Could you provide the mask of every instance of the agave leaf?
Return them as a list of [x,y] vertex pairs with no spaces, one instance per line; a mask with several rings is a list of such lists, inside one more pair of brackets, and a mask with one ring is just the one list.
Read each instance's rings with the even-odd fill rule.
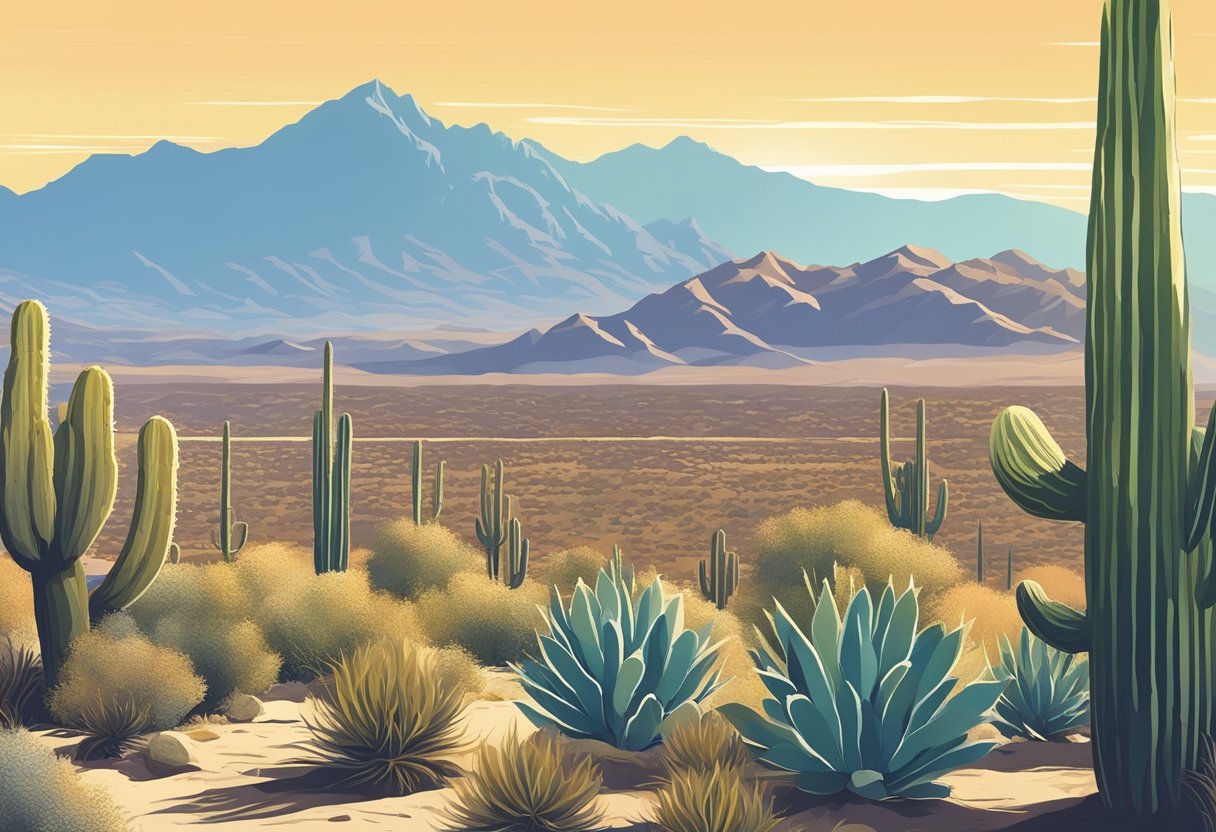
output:
[[884,782],[883,774],[877,771],[866,769],[862,769],[853,772],[849,779],[848,789],[862,797],[872,800],[883,800],[889,796]]
[[665,705],[675,697],[682,687],[692,668],[699,646],[698,635],[690,630],[684,630],[671,646],[663,673],[655,688],[655,696]]
[[645,663],[641,656],[640,651],[636,651],[625,660],[621,667],[613,694],[612,705],[615,714],[622,716],[631,712],[633,708],[633,697],[637,691],[645,671]]
[[880,648],[879,671],[880,677],[886,674],[893,666],[908,659],[913,642],[916,637],[916,627],[918,616],[918,604],[915,592],[907,589],[894,604],[889,622],[885,630]]
[[627,722],[620,746],[623,750],[638,751],[643,750],[654,744],[659,736],[659,727],[664,717],[662,706],[653,694],[648,694],[642,699],[636,713]]

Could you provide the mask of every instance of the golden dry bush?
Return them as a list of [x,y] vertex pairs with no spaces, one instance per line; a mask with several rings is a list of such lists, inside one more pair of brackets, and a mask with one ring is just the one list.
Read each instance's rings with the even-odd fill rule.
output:
[[484,691],[486,685],[481,666],[473,655],[463,647],[452,645],[439,648],[432,648],[436,661],[437,670],[447,683],[459,689],[467,696],[476,696]]
[[1015,581],[1030,580],[1040,584],[1052,600],[1061,602],[1076,609],[1085,610],[1087,605],[1084,577],[1075,572],[1059,565],[1045,565],[1027,568],[1015,574]]
[[6,555],[0,554],[0,635],[6,635],[16,644],[37,647],[37,634],[34,615],[32,587],[29,574]]
[[949,589],[929,605],[927,625],[938,622],[950,629],[958,626],[961,621],[970,622],[964,652],[956,672],[960,679],[968,680],[979,676],[986,667],[985,655],[995,660],[999,655],[999,637],[1006,636],[1015,643],[1020,636],[1022,621],[1017,609],[1015,595],[973,582],[968,582]]
[[718,766],[724,769],[738,769],[746,767],[752,760],[740,733],[724,718],[714,710],[702,715],[699,720],[680,723],[665,737],[663,743],[664,761],[669,770],[708,772]]
[[672,772],[669,781],[656,792],[652,821],[658,832],[772,832],[780,822],[773,805],[760,783],[747,780],[739,768],[723,768],[719,766],[709,771],[686,770]]
[[763,621],[762,610],[771,608],[775,597],[796,619],[810,614],[811,601],[803,580],[804,570],[815,585],[834,575],[837,564],[849,574],[861,574],[872,593],[880,594],[889,579],[901,589],[913,578],[925,601],[939,595],[962,580],[964,573],[949,550],[892,527],[884,514],[858,501],[848,501],[825,507],[801,509],[764,521],[756,531],[752,553],[748,557],[754,568],[746,574],[739,595],[738,615],[758,624]]
[[[688,629],[699,631],[708,624],[713,623],[711,641],[724,641],[721,651],[722,678],[731,680],[708,698],[702,707],[713,708],[731,702],[737,702],[759,710],[768,693],[756,672],[748,650],[750,643],[750,625],[744,623],[728,609],[719,611],[715,605],[702,597],[699,591],[683,588],[685,625]],[[669,585],[668,592],[681,591],[678,586]]]
[[530,567],[530,578],[547,587],[556,586],[565,594],[570,594],[580,578],[589,586],[594,586],[598,573],[608,562],[608,555],[589,546],[580,546],[547,554],[543,557],[535,560]]
[[122,612],[106,618],[98,628],[83,635],[73,642],[68,658],[62,669],[59,683],[51,693],[49,704],[52,716],[60,724],[81,727],[99,700],[131,702],[136,711],[147,711],[147,730],[167,730],[176,726],[204,699],[205,685],[187,657],[174,649],[155,644],[137,632]]
[[485,665],[496,666],[521,660],[526,652],[534,651],[536,646],[536,630],[545,626],[537,607],[548,603],[548,591],[541,585],[528,580],[514,591],[479,574],[460,573],[456,575],[445,589],[425,592],[415,601],[416,615],[423,632],[434,646],[458,645],[464,648]]
[[128,827],[119,808],[106,790],[86,782],[71,763],[59,757],[36,737],[23,729],[0,731],[0,832],[125,832]]
[[570,756],[564,753],[558,736],[546,730],[520,740],[513,729],[499,745],[481,745],[471,775],[454,782],[455,799],[446,812],[449,829],[462,832],[587,832],[603,828],[604,814],[597,804],[597,797],[602,786],[602,776],[588,755]]
[[483,557],[466,542],[449,529],[437,523],[416,526],[411,520],[405,519],[386,524],[379,529],[366,567],[373,586],[405,599],[413,599],[426,590],[445,588],[453,576],[461,572],[479,572],[485,569]]
[[148,591],[128,610],[141,630],[152,642],[178,650],[186,655],[208,686],[203,705],[208,711],[217,708],[236,691],[258,695],[277,680],[282,660],[269,646],[261,628],[250,618],[258,607],[231,564],[212,563],[203,565],[182,564],[166,565]]

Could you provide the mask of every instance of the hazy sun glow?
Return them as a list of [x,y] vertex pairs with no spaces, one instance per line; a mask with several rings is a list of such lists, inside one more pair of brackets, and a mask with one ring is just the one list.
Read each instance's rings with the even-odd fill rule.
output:
[[[750,164],[793,172],[817,182],[929,198],[990,189],[1079,208],[1085,204],[1092,136],[1099,1],[1028,0],[1013,4],[873,0],[863,3],[790,2],[700,3],[619,0],[613,3],[497,2],[431,3],[372,0],[273,2],[131,0],[113,4],[69,0],[53,3],[12,2],[0,18],[0,183],[22,193],[53,180],[92,152],[137,153],[162,137],[203,150],[256,143],[309,108],[374,77],[415,98],[431,114],[451,123],[486,122],[516,138],[531,137],[565,156],[585,160],[634,142],[661,144],[680,134],[691,135]],[[1179,91],[1179,145],[1188,189],[1216,190],[1216,6],[1197,0],[1177,0],[1174,5]]]

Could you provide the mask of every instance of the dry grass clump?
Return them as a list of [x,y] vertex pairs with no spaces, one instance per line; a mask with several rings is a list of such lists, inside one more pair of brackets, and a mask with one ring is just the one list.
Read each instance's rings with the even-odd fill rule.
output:
[[746,767],[752,760],[740,733],[715,710],[702,715],[701,720],[678,724],[664,739],[663,744],[666,765],[671,772],[683,771],[712,772],[716,766],[725,769],[740,769]]
[[604,553],[586,545],[547,554],[532,565],[530,578],[547,587],[556,586],[565,594],[570,594],[580,578],[589,586],[594,586],[599,571],[609,559]]
[[1015,574],[1015,581],[1030,580],[1040,584],[1052,600],[1061,602],[1076,609],[1085,610],[1087,605],[1084,577],[1071,570],[1057,565],[1045,565],[1028,568]]
[[34,616],[32,587],[29,574],[9,557],[4,556],[0,558],[0,635],[6,635],[16,644],[37,647],[38,642]]
[[415,526],[412,520],[400,520],[381,526],[373,547],[373,554],[367,562],[367,570],[374,588],[392,593],[399,598],[411,599],[428,590],[445,588],[453,576],[459,573],[484,571],[484,561],[473,548],[449,529],[437,523]]
[[602,828],[605,813],[597,806],[597,797],[602,785],[602,777],[589,756],[581,755],[572,758],[562,753],[559,736],[544,730],[521,740],[513,729],[500,746],[483,745],[479,750],[472,774],[453,783],[456,799],[447,812],[450,829],[465,832],[586,832]]
[[963,572],[949,550],[892,527],[884,514],[857,501],[848,501],[825,507],[801,509],[764,521],[756,532],[752,561],[755,567],[743,583],[739,615],[761,624],[763,608],[771,608],[775,596],[798,621],[810,615],[810,600],[803,581],[804,570],[815,585],[834,575],[836,565],[863,577],[871,592],[878,595],[891,578],[897,587],[905,587],[913,576],[925,599],[936,597],[962,580]]
[[462,573],[455,576],[445,590],[429,590],[416,600],[417,619],[425,635],[437,646],[459,645],[484,664],[495,666],[520,660],[535,644],[535,630],[544,624],[536,606],[547,603],[548,593],[542,585],[527,580],[519,589],[512,590],[479,574]]
[[85,706],[80,715],[78,726],[86,735],[78,744],[73,757],[78,761],[90,761],[120,757],[131,748],[137,738],[150,730],[150,708],[147,704],[138,705],[130,698],[100,697]]
[[0,635],[0,729],[34,725],[42,720],[45,711],[43,700],[45,694],[43,668],[40,655],[31,647],[16,643],[6,635]]
[[278,679],[281,657],[271,650],[260,628],[248,617],[256,612],[261,600],[252,598],[239,578],[238,571],[225,562],[201,565],[184,564],[166,565],[149,589],[129,610],[139,628],[154,643],[174,648],[188,657],[207,685],[203,708],[213,711],[235,692],[260,694]]
[[146,730],[166,730],[177,726],[204,698],[205,686],[187,657],[176,650],[154,643],[136,632],[125,614],[119,613],[106,618],[99,627],[77,638],[61,671],[59,683],[51,693],[49,705],[54,721],[69,726],[87,728],[86,720],[99,715],[94,712],[99,701],[130,703],[136,711],[146,712]]
[[59,758],[33,735],[23,730],[0,730],[0,832],[124,832],[127,826],[116,804],[104,789],[85,783],[70,762]]
[[443,757],[460,748],[459,725],[463,693],[444,679],[433,652],[402,642],[395,645],[380,643],[359,647],[332,665],[333,675],[322,697],[310,698],[315,714],[304,717],[312,735],[312,757],[299,761],[333,770],[338,777],[334,785],[373,789],[397,796],[437,785],[459,773],[459,768]]
[[762,785],[745,779],[740,769],[717,766],[708,771],[686,770],[672,772],[670,779],[657,793],[652,821],[659,832],[772,832],[780,822],[771,799],[766,796]]

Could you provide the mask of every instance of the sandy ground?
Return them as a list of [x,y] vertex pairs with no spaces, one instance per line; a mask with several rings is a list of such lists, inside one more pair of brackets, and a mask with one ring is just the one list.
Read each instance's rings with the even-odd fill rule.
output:
[[[309,736],[301,718],[307,688],[296,684],[276,686],[266,698],[266,713],[252,724],[204,725],[195,732],[198,768],[168,776],[151,770],[138,750],[120,760],[82,767],[83,777],[106,787],[129,816],[134,832],[156,832],[201,824],[227,832],[256,829],[331,830],[343,822],[351,828],[422,832],[444,829],[444,808],[454,793],[450,789],[430,790],[399,798],[372,798],[328,789],[325,774],[291,764]],[[777,804],[786,816],[782,830],[828,830],[840,822],[863,824],[879,832],[976,832],[1017,828],[1047,813],[1082,810],[1096,789],[1086,744],[1013,744],[1000,747],[975,767],[956,771],[943,778],[955,790],[950,800],[929,802],[891,801],[881,804],[839,800],[817,801],[779,784],[773,788]],[[606,788],[601,800],[610,820],[608,829],[646,830],[653,795],[646,786],[657,771],[652,753],[648,766],[635,768],[604,762]],[[477,743],[498,743],[513,726],[522,734],[532,730],[511,701],[477,701],[467,706],[465,728],[470,750],[451,759],[468,771]],[[44,734],[45,741],[67,754],[76,740],[68,731]],[[488,671],[493,689],[509,694],[518,690],[502,673]],[[1035,828],[1057,829],[1045,819]]]

